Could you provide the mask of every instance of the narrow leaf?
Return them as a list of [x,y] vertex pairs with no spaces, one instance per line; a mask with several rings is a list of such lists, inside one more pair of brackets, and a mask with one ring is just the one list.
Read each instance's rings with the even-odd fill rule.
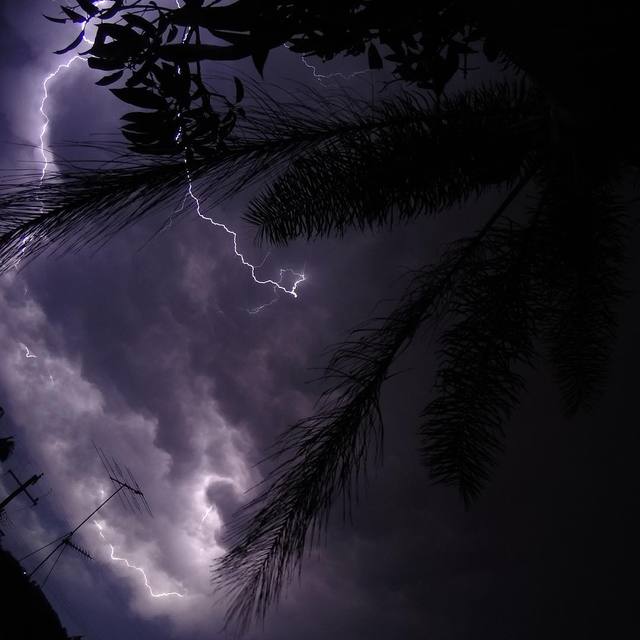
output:
[[54,51],[54,53],[59,55],[66,53],[71,50],[75,48],[83,41],[84,33],[84,28],[74,41],[66,47],[60,50]]
[[151,91],[146,89],[138,88],[128,87],[126,88],[111,89],[111,91],[116,97],[125,102],[132,105],[147,109],[163,109],[167,107],[165,100]]
[[261,50],[252,52],[252,60],[259,74],[263,77],[264,67],[266,63],[269,52],[269,49],[265,49]]
[[96,82],[95,84],[101,86],[105,86],[111,84],[115,82],[121,78],[125,70],[120,70],[112,74],[105,76]]
[[113,17],[123,8],[124,0],[115,0],[113,4],[110,8],[105,10],[101,12],[100,17],[101,20],[107,20]]
[[234,76],[235,90],[236,94],[235,99],[235,103],[237,104],[243,100],[244,94],[244,87],[242,83],[238,78]]
[[168,43],[173,41],[176,37],[178,33],[178,29],[176,25],[171,25],[169,29],[169,31],[167,35],[167,41]]
[[87,59],[87,63],[90,68],[105,71],[114,71],[123,67],[123,64],[119,61],[110,60],[106,60],[102,58],[95,57],[91,57]]
[[65,18],[56,18],[48,16],[44,14],[42,14],[44,18],[52,22],[61,24],[65,24],[68,20]]
[[88,15],[92,17],[99,13],[99,9],[95,6],[91,0],[76,0],[78,4]]
[[140,16],[132,13],[127,13],[122,16],[125,21],[132,27],[135,27],[140,29],[146,33],[151,35],[155,33],[156,30],[152,23]]

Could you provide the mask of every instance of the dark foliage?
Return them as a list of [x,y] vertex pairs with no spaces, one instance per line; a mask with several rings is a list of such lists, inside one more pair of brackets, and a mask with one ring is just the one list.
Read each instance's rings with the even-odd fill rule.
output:
[[326,61],[339,54],[358,55],[366,53],[371,69],[391,68],[398,79],[441,96],[449,80],[461,68],[467,71],[469,56],[478,53],[478,46],[486,35],[473,12],[463,2],[449,3],[440,0],[422,3],[405,0],[393,4],[379,0],[332,3],[304,0],[285,2],[274,0],[238,0],[228,4],[187,1],[175,9],[132,0],[117,0],[104,8],[89,0],[75,7],[61,4],[59,16],[45,16],[54,23],[78,23],[80,31],[71,43],[55,52],[61,54],[83,46],[88,24],[97,25],[97,31],[91,46],[80,54],[86,55],[89,67],[107,73],[96,83],[104,86],[123,81],[125,86],[111,90],[121,100],[143,110],[127,114],[122,132],[135,152],[157,154],[206,153],[222,143],[234,126],[244,91],[239,79],[234,101],[206,86],[201,71],[202,61],[225,61],[251,58],[262,75],[270,50],[283,45],[300,54],[317,56]]
[[544,247],[546,259],[540,266],[540,280],[546,297],[539,303],[540,326],[565,404],[566,414],[572,415],[582,408],[589,408],[602,390],[606,377],[608,357],[616,332],[616,307],[624,293],[620,282],[624,261],[624,241],[629,229],[624,207],[610,185],[593,182],[578,183],[569,176],[556,176],[541,202],[542,212],[539,244]]
[[425,423],[421,430],[424,458],[434,478],[458,487],[466,503],[477,497],[489,477],[496,455],[502,449],[503,425],[510,414],[524,385],[524,378],[515,370],[518,363],[531,364],[534,353],[533,339],[535,324],[533,301],[536,293],[532,276],[531,237],[536,229],[512,223],[492,229],[474,255],[465,262],[454,285],[448,310],[454,320],[441,336],[439,356],[440,362],[435,386],[436,396],[424,411]]
[[425,320],[436,315],[442,301],[447,294],[452,269],[442,266],[417,275],[406,292],[402,303],[390,316],[362,327],[357,331],[367,336],[347,342],[335,352],[325,374],[331,383],[320,400],[318,412],[313,417],[300,421],[283,434],[275,446],[272,456],[278,463],[268,480],[267,488],[244,509],[229,530],[227,541],[231,548],[216,567],[215,582],[226,589],[232,599],[227,618],[245,629],[254,618],[262,618],[300,564],[307,546],[318,538],[326,525],[335,499],[342,497],[345,513],[350,509],[352,492],[359,478],[364,475],[371,447],[382,453],[382,418],[379,405],[379,395],[393,361]]
[[246,218],[259,227],[259,237],[271,243],[286,243],[290,238],[339,235],[349,228],[383,227],[390,224],[394,218],[404,222],[416,216],[440,212],[473,196],[478,197],[500,183],[508,185],[516,180],[538,141],[533,138],[540,131],[531,127],[531,118],[539,118],[540,96],[525,85],[504,83],[460,94],[443,100],[436,106],[418,94],[408,94],[392,102],[385,102],[371,114],[352,111],[355,126],[310,149],[300,156],[251,203]]
[[[126,135],[133,151],[173,156],[156,160],[130,157],[99,172],[61,164],[61,173],[48,179],[6,184],[0,197],[0,265],[5,269],[43,249],[49,240],[101,241],[150,210],[189,177],[208,201],[217,203],[257,180],[269,181],[247,211],[260,239],[284,244],[296,238],[341,234],[348,228],[387,227],[395,221],[438,212],[493,189],[506,199],[475,235],[453,244],[438,263],[420,269],[389,315],[363,325],[336,351],[326,371],[328,386],[315,414],[288,429],[273,449],[275,468],[260,493],[229,528],[228,551],[215,566],[214,581],[231,596],[227,622],[245,628],[254,618],[262,618],[300,566],[305,552],[324,529],[336,500],[342,499],[346,514],[372,451],[382,447],[381,390],[399,353],[427,326],[441,327],[435,397],[427,404],[419,430],[422,455],[434,479],[456,486],[467,505],[480,494],[502,449],[508,420],[524,387],[527,368],[545,353],[553,365],[568,414],[588,405],[601,389],[614,333],[626,228],[619,186],[638,169],[640,132],[632,83],[638,10],[627,3],[508,3],[347,1],[338,3],[239,0],[230,4],[191,2],[172,10],[121,1],[102,11],[86,0],[77,7],[65,7],[63,19],[83,24],[89,19],[101,21],[89,64],[110,73],[104,84],[126,79],[116,95],[142,110],[127,115]],[[372,69],[390,63],[399,81],[427,91],[368,106],[343,97],[279,105],[256,90],[256,111],[238,80],[233,101],[203,85],[200,62],[251,57],[262,73],[269,50],[283,43],[302,55],[366,54]],[[459,69],[465,72],[474,49],[520,73],[521,82],[496,84],[455,96],[444,95],[447,83]],[[529,197],[526,214],[508,213],[513,201]]]
[[[528,161],[536,137],[526,116],[535,110],[539,96],[522,85],[505,83],[448,99],[436,110],[417,94],[408,93],[401,101],[381,101],[374,107],[348,94],[332,98],[308,89],[302,102],[281,104],[256,89],[245,118],[217,151],[191,158],[188,166],[190,179],[197,182],[200,201],[213,206],[259,180],[273,179],[250,206],[248,217],[259,226],[261,236],[272,242],[284,242],[301,233],[310,236],[342,233],[347,227],[381,227],[392,223],[394,215],[403,221],[425,213],[434,213],[474,195],[479,196],[499,182],[509,185]],[[184,160],[168,158],[137,160],[134,156],[120,155],[116,144],[113,160],[96,169],[80,167],[56,157],[57,172],[50,171],[44,179],[38,174],[0,184],[0,271],[23,265],[44,249],[71,248],[100,243],[162,204],[177,199],[188,184]],[[313,162],[320,157],[323,161],[316,170],[326,169],[325,177],[346,188],[322,191],[326,180],[314,184],[309,176],[302,182],[302,166],[314,172]],[[363,170],[360,180],[340,180],[340,166],[352,160]],[[379,146],[377,141],[384,141],[378,164],[366,165],[367,152]],[[385,165],[391,172],[382,185],[395,199],[378,190]],[[300,215],[290,216],[285,197],[295,203]],[[414,167],[412,176],[396,171],[397,166]],[[420,153],[424,166],[415,168],[414,153]],[[500,124],[510,122],[510,126],[500,140]],[[378,196],[379,202],[368,197],[367,189]],[[501,145],[501,154],[488,153]],[[268,216],[276,210],[282,212],[279,216]]]

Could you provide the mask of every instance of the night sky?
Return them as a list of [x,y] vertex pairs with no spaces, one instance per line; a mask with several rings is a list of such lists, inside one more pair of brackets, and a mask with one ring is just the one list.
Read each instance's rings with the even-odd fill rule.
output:
[[[445,215],[383,233],[353,234],[341,239],[296,244],[271,251],[260,274],[276,278],[281,266],[306,272],[297,299],[284,295],[258,313],[250,313],[274,298],[271,287],[256,285],[234,254],[230,237],[189,212],[148,242],[171,214],[169,208],[121,234],[100,251],[40,257],[25,269],[0,277],[0,401],[7,413],[0,423],[0,435],[16,435],[16,451],[4,467],[25,478],[38,471],[46,474],[32,492],[43,497],[35,510],[22,498],[11,504],[4,543],[18,558],[65,532],[97,506],[110,487],[91,440],[134,472],[154,512],[154,518],[133,515],[111,503],[78,533],[77,542],[94,554],[92,563],[66,552],[44,590],[69,631],[94,639],[219,639],[223,609],[210,585],[210,564],[222,551],[223,523],[253,494],[245,492],[269,470],[256,464],[281,429],[310,413],[321,386],[309,382],[326,361],[325,349],[344,338],[349,328],[370,316],[378,299],[398,296],[407,270],[435,260],[448,240],[478,226],[497,200],[489,197]],[[279,607],[247,638],[270,640],[458,639],[599,638],[636,629],[638,464],[637,369],[640,353],[637,307],[638,259],[629,262],[627,286],[632,292],[621,311],[619,336],[605,393],[592,413],[566,420],[549,372],[543,368],[528,374],[529,389],[508,427],[507,451],[483,497],[467,512],[455,491],[432,484],[418,457],[416,429],[434,377],[434,341],[422,335],[395,367],[407,371],[388,382],[383,399],[386,432],[383,466],[372,469],[350,524],[333,519],[325,544],[315,548]],[[68,43],[65,31],[41,18],[53,3],[33,0],[0,6],[1,171],[39,170],[42,79],[65,60],[49,52]],[[126,108],[95,81],[81,61],[50,84],[48,144],[117,135],[118,116]],[[303,82],[329,92],[336,82],[319,82],[297,56],[282,49],[267,64],[266,79],[272,83]],[[239,247],[253,263],[260,263],[269,249],[254,244],[254,229],[241,221],[245,196],[208,213],[238,229]],[[359,70],[359,60],[322,67],[321,73]],[[352,82],[367,92],[370,80],[364,73]],[[1,496],[13,490],[11,479],[2,475]],[[145,570],[146,577],[111,554]]]

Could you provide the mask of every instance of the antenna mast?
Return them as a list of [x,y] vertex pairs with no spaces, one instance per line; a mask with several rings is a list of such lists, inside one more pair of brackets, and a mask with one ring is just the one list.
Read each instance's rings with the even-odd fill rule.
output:
[[53,549],[28,573],[29,579],[40,569],[57,553],[49,570],[42,583],[43,587],[66,549],[70,548],[89,559],[94,559],[87,551],[75,544],[72,540],[77,531],[107,504],[113,498],[117,495],[121,498],[123,504],[132,511],[141,512],[143,506],[149,515],[153,515],[141,489],[130,470],[126,467],[127,476],[126,477],[114,457],[110,459],[94,443],[94,447],[103,466],[114,487],[114,491],[106,498],[86,517],[70,531],[23,557],[22,561],[54,545]]

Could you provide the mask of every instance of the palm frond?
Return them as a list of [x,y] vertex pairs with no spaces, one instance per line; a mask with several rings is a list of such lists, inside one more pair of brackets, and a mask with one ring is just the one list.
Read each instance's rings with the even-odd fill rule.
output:
[[423,458],[434,479],[457,487],[467,505],[478,495],[502,447],[503,425],[510,415],[524,386],[524,379],[516,369],[520,365],[533,363],[535,326],[532,300],[536,298],[532,260],[532,236],[535,232],[535,215],[530,225],[521,226],[512,221],[492,230],[481,247],[464,265],[451,296],[452,324],[441,335],[439,355],[440,362],[435,385],[436,397],[427,406],[423,414],[425,420],[420,429]]
[[540,268],[541,285],[547,294],[541,305],[540,314],[543,337],[547,345],[567,414],[572,415],[581,408],[589,408],[602,390],[607,371],[607,366],[616,331],[616,307],[624,293],[620,285],[624,253],[624,207],[614,194],[611,184],[591,184],[585,189],[578,189],[573,181],[555,179],[543,199],[542,233],[540,241],[545,250],[542,255],[546,257]]
[[244,508],[230,526],[226,542],[230,548],[214,567],[214,583],[225,590],[230,600],[226,623],[244,631],[254,618],[262,619],[301,564],[305,549],[315,541],[325,528],[335,501],[342,496],[345,515],[349,512],[353,490],[366,467],[370,449],[379,452],[382,444],[382,418],[379,406],[381,388],[395,359],[425,323],[437,319],[446,307],[447,300],[464,265],[471,260],[496,222],[530,180],[533,170],[528,171],[477,234],[471,238],[454,244],[437,265],[423,269],[416,274],[397,307],[385,318],[375,320],[356,329],[352,337],[335,352],[327,368],[325,378],[331,384],[321,397],[317,414],[299,422],[284,433],[277,443],[272,458],[279,463],[266,480],[267,488]]
[[382,422],[379,406],[380,388],[387,377],[389,367],[399,351],[429,315],[435,313],[439,301],[446,291],[442,281],[445,271],[420,273],[406,295],[402,305],[376,328],[361,328],[365,333],[342,346],[333,357],[327,369],[327,377],[334,382],[323,395],[317,414],[294,425],[278,441],[273,457],[280,461],[268,479],[269,487],[247,506],[230,527],[227,541],[231,547],[214,569],[214,583],[223,586],[231,601],[227,614],[227,623],[244,630],[254,618],[263,618],[301,562],[307,545],[312,543],[325,527],[333,504],[339,496],[343,496],[345,508],[349,505],[353,486],[364,472],[371,447],[379,451],[382,440]]
[[[338,146],[345,151],[351,146],[355,155],[366,150],[361,140],[386,140],[404,130],[405,139],[414,126],[428,118],[433,128],[442,127],[452,135],[442,116],[425,110],[424,100],[414,96],[381,103],[371,109],[366,102],[348,94],[330,97],[306,89],[282,104],[256,90],[252,109],[223,145],[190,158],[187,166],[182,158],[162,158],[155,161],[126,152],[98,168],[62,160],[57,162],[58,170],[50,173],[43,179],[37,174],[16,181],[13,177],[4,179],[0,185],[0,271],[27,260],[49,246],[79,247],[87,243],[104,241],[133,222],[183,195],[187,187],[187,170],[202,204],[212,208],[259,181],[283,174],[300,159],[309,158]],[[461,104],[485,105],[486,117],[501,118],[500,113],[510,113],[513,119],[519,117],[509,100],[526,102],[530,97],[526,91],[519,92],[504,85],[457,98]],[[448,192],[444,173],[436,181],[441,189],[431,201],[430,207],[442,206],[474,190],[479,182],[468,181],[463,172],[450,167],[448,171],[458,175],[458,182]],[[415,174],[407,187],[401,187],[404,216],[409,214],[409,202],[429,201],[428,191],[411,194],[419,186]],[[379,208],[373,211],[381,220],[386,219],[387,212]]]
[[69,168],[60,173],[51,174],[42,180],[37,176],[28,177],[20,183],[14,180],[0,185],[0,273],[27,262],[48,247],[55,247],[57,243],[68,249],[98,241],[104,242],[113,234],[139,219],[144,214],[165,203],[168,191],[175,200],[186,184],[183,162],[160,162],[137,167],[127,167],[97,171]]
[[353,112],[352,116],[360,125],[341,135],[328,139],[297,158],[285,172],[250,203],[246,220],[258,226],[259,239],[275,243],[284,243],[298,237],[341,235],[350,227],[361,229],[389,225],[394,219],[405,220],[427,213],[439,212],[483,193],[498,183],[509,184],[516,180],[534,146],[533,133],[541,123],[533,118],[540,100],[539,95],[524,84],[505,83],[463,92],[434,106],[413,94],[381,105],[373,112],[374,119]]

